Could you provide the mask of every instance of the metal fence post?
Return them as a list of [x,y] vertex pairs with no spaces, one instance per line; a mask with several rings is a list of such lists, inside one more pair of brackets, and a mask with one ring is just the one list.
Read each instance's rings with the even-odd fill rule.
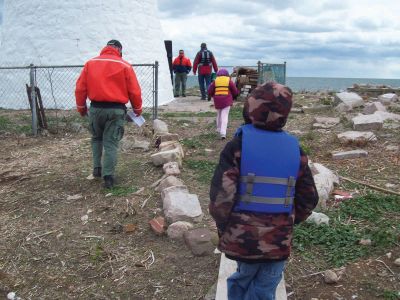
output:
[[261,73],[262,69],[262,65],[261,61],[258,61],[257,64],[258,68],[257,73],[258,71],[258,84],[261,84],[262,82],[262,75]]
[[154,100],[153,115],[153,119],[157,119],[158,117],[158,80],[159,62],[157,61],[155,61],[154,82]]
[[284,63],[284,85],[286,85],[286,60]]
[[30,78],[31,94],[31,98],[32,118],[32,132],[34,136],[37,136],[38,132],[37,108],[36,103],[36,87],[35,72],[35,68],[33,64],[30,64]]

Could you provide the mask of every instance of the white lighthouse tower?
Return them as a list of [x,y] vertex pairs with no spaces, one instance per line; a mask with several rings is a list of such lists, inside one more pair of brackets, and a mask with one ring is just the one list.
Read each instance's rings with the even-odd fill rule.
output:
[[123,58],[132,64],[149,64],[159,61],[159,104],[167,103],[173,99],[172,89],[162,30],[157,14],[156,0],[71,0],[65,1],[43,0],[4,0],[2,32],[0,52],[0,66],[22,66],[31,64],[40,65],[80,65],[92,57],[97,56],[108,40],[115,39],[119,40],[123,46]]

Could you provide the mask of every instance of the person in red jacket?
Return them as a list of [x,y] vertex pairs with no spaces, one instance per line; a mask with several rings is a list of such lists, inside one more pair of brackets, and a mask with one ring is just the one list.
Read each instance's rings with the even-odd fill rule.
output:
[[102,50],[100,55],[87,61],[76,83],[76,88],[75,93],[77,109],[82,117],[86,116],[88,111],[86,104],[87,97],[91,101],[89,113],[89,129],[92,135],[91,139],[93,159],[93,177],[103,177],[106,189],[114,187],[114,174],[117,161],[117,155],[118,145],[123,136],[126,113],[126,104],[130,101],[133,110],[136,115],[141,115],[142,111],[142,103],[141,90],[135,73],[132,67],[129,63],[122,59],[122,44],[116,40],[110,40]]
[[185,90],[186,92],[186,87],[187,75],[191,70],[192,67],[190,59],[185,56],[184,54],[184,50],[179,50],[179,56],[174,59],[173,64],[173,71],[175,74],[175,84],[174,97],[179,97],[179,95],[180,85],[182,88],[182,97],[186,97]]
[[[201,94],[201,100],[206,100],[206,95],[208,88],[211,83],[211,78],[212,68],[214,68],[214,71],[217,72],[218,68],[215,58],[212,52],[207,49],[206,43],[201,43],[201,49],[196,55],[193,65],[193,72],[195,76],[198,69],[198,80],[200,88]],[[210,100],[211,98],[207,99]]]

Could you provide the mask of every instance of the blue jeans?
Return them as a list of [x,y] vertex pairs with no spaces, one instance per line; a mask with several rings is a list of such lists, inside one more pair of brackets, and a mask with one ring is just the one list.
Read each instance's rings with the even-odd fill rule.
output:
[[201,97],[202,99],[206,99],[207,93],[208,88],[211,83],[211,74],[207,74],[203,75],[199,74],[198,77],[199,87],[200,85]]
[[282,277],[282,274],[285,267],[285,261],[275,261],[277,262],[260,263],[250,264],[242,262],[237,262],[237,271],[227,279],[228,295],[228,300],[276,300],[275,295],[276,289]]

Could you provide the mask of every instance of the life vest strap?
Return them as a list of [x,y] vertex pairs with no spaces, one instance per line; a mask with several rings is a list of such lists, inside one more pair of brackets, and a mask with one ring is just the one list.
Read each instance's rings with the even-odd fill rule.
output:
[[240,182],[249,184],[249,182],[254,183],[260,183],[273,184],[286,185],[291,188],[295,187],[296,181],[293,177],[285,178],[271,177],[259,176],[255,176],[255,174],[251,173],[250,173],[246,176],[240,176]]
[[246,204],[251,203],[258,203],[276,205],[286,205],[286,202],[288,206],[293,204],[293,197],[282,198],[264,197],[253,196],[249,195],[246,193],[245,195],[241,195],[238,200],[245,202]]

